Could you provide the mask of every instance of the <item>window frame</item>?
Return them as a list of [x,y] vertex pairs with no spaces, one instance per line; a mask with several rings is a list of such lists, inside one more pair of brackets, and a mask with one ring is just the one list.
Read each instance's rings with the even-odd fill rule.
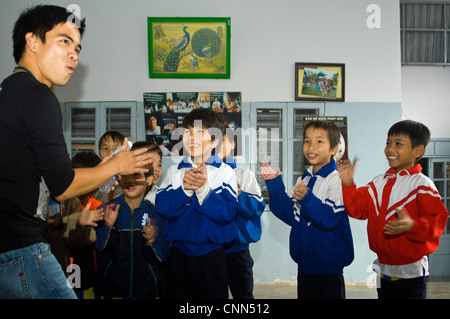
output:
[[[444,181],[444,190],[446,193],[442,194],[440,193],[442,200],[445,206],[450,200],[450,190],[447,186],[447,181],[450,181],[450,173],[445,171],[446,175],[445,174],[443,178],[435,177],[434,167],[434,163],[439,162],[450,162],[450,138],[432,138],[426,148],[422,161],[426,161],[425,168],[423,165],[423,173],[426,175],[435,183],[435,181]],[[450,240],[450,216],[449,216],[445,232],[440,238],[446,238]]]
[[[98,155],[98,143],[100,138],[107,130],[107,109],[130,108],[130,131],[131,133],[129,137],[137,138],[137,101],[125,101],[123,102],[71,102],[61,103],[61,107],[63,114],[63,127],[68,153],[72,155],[72,143],[78,141],[89,142],[93,142],[94,146],[93,151]],[[72,109],[95,109],[95,137],[82,138],[72,137]]]
[[[450,196],[448,186],[449,181],[450,183],[450,173],[446,170],[445,165],[443,169],[444,171],[444,177],[436,177],[434,170],[434,163],[445,163],[443,164],[450,163],[450,156],[448,157],[432,157],[428,158],[428,167],[429,167],[428,171],[430,179],[436,184],[436,182],[443,182],[442,188],[440,191],[441,198],[445,207],[448,207],[448,203],[450,200]],[[444,232],[443,236],[450,237],[450,225],[449,223],[450,219],[450,215],[448,218],[447,225]]]
[[[325,108],[325,103],[321,103],[287,102],[250,102],[250,126],[255,128],[258,127],[257,118],[257,113],[258,109],[280,109],[282,112],[282,129],[278,138],[284,142],[280,150],[283,154],[281,162],[281,171],[282,179],[287,189],[291,189],[296,181],[294,178],[294,142],[302,141],[302,138],[295,138],[295,115],[296,110],[316,110],[316,116],[323,116]],[[253,157],[249,157],[250,165],[250,170],[254,173],[256,177],[260,174],[260,167],[257,167],[258,159],[253,156],[258,156],[258,140],[256,136],[256,140],[254,143],[250,143],[249,154]],[[274,167],[272,168],[275,170],[278,168]],[[266,209],[268,209],[268,205],[266,205]]]
[[[420,2],[414,1],[400,1],[400,22],[401,44],[401,66],[410,65],[445,66],[450,64],[450,59],[448,55],[450,28],[450,3],[439,1],[428,2],[424,1]],[[416,62],[406,61],[406,57],[407,51],[413,51],[414,47],[406,47],[406,32],[435,33],[433,32],[443,33],[443,52],[441,51],[444,58],[444,62]],[[425,5],[442,5],[443,18],[442,27],[406,27],[406,6],[422,6]]]

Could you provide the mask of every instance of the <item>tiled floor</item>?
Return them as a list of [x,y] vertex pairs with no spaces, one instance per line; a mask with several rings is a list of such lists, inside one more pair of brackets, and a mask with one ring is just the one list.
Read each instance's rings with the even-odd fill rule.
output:
[[[297,299],[297,288],[296,283],[281,282],[279,283],[273,283],[265,284],[255,283],[254,288],[254,295],[255,299]],[[427,299],[450,299],[450,281],[447,277],[446,279],[437,279],[429,280],[427,284]],[[364,283],[350,283],[346,285],[346,299],[377,299],[377,293],[375,288],[370,288]]]

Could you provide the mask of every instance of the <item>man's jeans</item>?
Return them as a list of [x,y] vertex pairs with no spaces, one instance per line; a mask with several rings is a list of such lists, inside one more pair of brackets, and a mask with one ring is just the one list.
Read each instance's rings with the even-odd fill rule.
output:
[[51,252],[47,243],[38,243],[23,248],[3,253],[0,254],[0,298],[22,298],[45,299],[76,299],[75,293],[69,286],[65,275],[59,263]]

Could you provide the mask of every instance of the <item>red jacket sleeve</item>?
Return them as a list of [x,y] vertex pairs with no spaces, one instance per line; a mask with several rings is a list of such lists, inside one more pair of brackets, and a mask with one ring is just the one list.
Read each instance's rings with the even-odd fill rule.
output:
[[406,234],[409,239],[421,242],[432,242],[438,240],[443,233],[448,219],[448,212],[444,205],[438,192],[432,188],[424,186],[419,188],[417,197],[418,207],[418,216],[414,221],[414,228]]
[[368,196],[368,187],[363,187],[357,188],[356,185],[346,186],[342,185],[343,197],[345,207],[348,215],[353,218],[363,220],[368,219],[369,215],[369,208],[366,202]]

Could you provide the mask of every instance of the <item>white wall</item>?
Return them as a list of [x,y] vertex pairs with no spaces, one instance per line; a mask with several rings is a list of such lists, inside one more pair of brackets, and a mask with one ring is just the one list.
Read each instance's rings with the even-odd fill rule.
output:
[[402,119],[411,119],[420,121],[430,128],[432,138],[450,138],[450,129],[449,125],[450,113],[450,98],[448,94],[449,90],[450,76],[450,68],[439,66],[405,66],[401,68],[402,82],[402,104],[403,108]]
[[[450,100],[447,96],[448,86],[450,82],[450,70],[448,67],[436,66],[403,66],[401,69],[401,79],[402,115],[402,119],[410,119],[420,121],[430,129],[432,138],[450,138],[450,129],[448,123],[448,119],[450,115]],[[418,2],[432,2],[435,0],[411,0]],[[449,0],[443,0],[442,2],[450,2]]]
[[[369,29],[365,23],[369,14],[366,10],[371,0],[322,0],[310,1],[288,0],[229,0],[225,1],[211,0],[134,0],[128,1],[90,0],[64,1],[50,0],[45,3],[57,4],[65,7],[74,2],[80,6],[82,16],[86,17],[87,29],[82,42],[83,48],[78,69],[69,84],[63,88],[57,88],[56,92],[61,101],[101,101],[142,100],[142,92],[217,90],[243,91],[243,101],[292,101],[294,97],[294,62],[346,62],[346,101],[379,101],[383,102],[400,101],[400,49],[399,44],[398,1],[386,0],[376,1],[381,10],[381,29]],[[147,16],[212,16],[231,17],[231,80],[148,79]],[[1,0],[0,25],[0,78],[10,73],[14,63],[11,53],[10,31],[19,13],[25,6],[43,1],[21,0],[13,1]]]
[[[340,115],[348,117],[351,159],[356,153],[361,160],[356,178],[359,185],[369,182],[372,177],[386,169],[386,162],[382,152],[388,126],[400,119],[401,86],[399,13],[398,0],[377,0],[381,10],[381,29],[371,29],[366,26],[367,7],[373,1],[365,0],[277,0],[165,0],[133,0],[126,2],[114,0],[77,0],[83,16],[87,17],[87,27],[78,69],[66,87],[55,89],[60,101],[118,101],[129,100],[142,102],[142,92],[199,91],[241,91],[244,102],[265,102],[294,101],[294,62],[333,62],[346,64],[346,103],[327,103],[325,115]],[[152,16],[210,16],[231,17],[231,80],[148,79],[147,18]],[[270,282],[276,280],[296,281],[296,265],[288,255],[288,228],[269,213],[263,216],[263,239],[251,248],[255,261],[255,281]],[[39,3],[31,0],[0,1],[0,78],[6,77],[14,66],[10,39],[12,27],[20,12],[28,4]],[[366,269],[375,257],[368,247],[365,222],[352,220],[355,248],[355,262],[344,272],[347,281],[365,281],[368,276]],[[76,1],[48,0],[47,2],[64,6]]]

